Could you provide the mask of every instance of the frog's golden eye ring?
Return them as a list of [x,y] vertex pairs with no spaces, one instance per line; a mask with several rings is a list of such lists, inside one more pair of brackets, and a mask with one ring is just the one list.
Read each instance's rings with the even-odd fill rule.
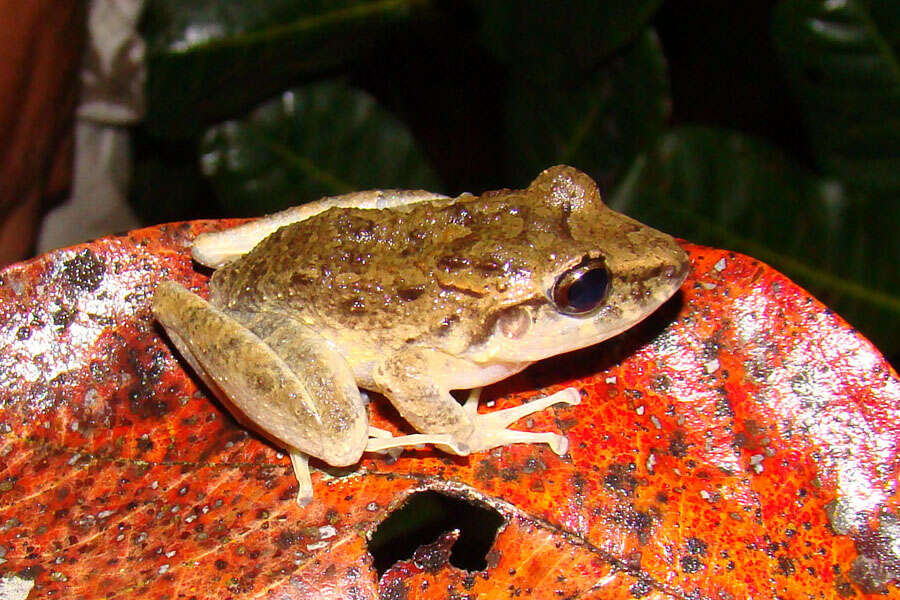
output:
[[577,265],[566,271],[558,277],[552,291],[551,298],[557,309],[564,314],[575,316],[584,316],[593,312],[601,306],[607,297],[610,289],[610,276],[603,260],[598,258],[586,258]]

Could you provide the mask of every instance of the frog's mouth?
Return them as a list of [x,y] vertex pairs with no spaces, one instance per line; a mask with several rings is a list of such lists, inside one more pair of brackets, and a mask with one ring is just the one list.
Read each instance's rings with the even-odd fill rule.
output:
[[532,362],[579,349],[599,343],[626,331],[649,315],[653,311],[625,314],[617,307],[606,307],[590,317],[585,318],[554,313],[533,324],[527,335],[515,340],[505,340],[498,347],[494,358],[503,361],[516,359]]

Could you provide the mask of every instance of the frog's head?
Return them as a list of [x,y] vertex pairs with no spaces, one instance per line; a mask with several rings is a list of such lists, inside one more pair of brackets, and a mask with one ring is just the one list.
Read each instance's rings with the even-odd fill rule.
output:
[[528,225],[529,255],[543,259],[529,260],[529,285],[532,291],[501,307],[489,319],[480,351],[488,361],[533,361],[597,343],[626,330],[652,313],[678,290],[689,270],[688,256],[673,238],[610,209],[602,202],[596,184],[589,176],[571,167],[559,166],[545,170],[524,192],[535,207]]

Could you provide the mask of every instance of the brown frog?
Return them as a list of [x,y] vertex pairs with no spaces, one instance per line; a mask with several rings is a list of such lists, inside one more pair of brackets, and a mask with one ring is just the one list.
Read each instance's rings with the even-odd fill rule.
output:
[[[532,362],[606,340],[642,320],[676,292],[688,272],[687,255],[672,238],[604,206],[594,182],[585,174],[565,165],[543,171],[527,188],[448,198],[422,191],[371,191],[324,199],[229,230],[197,237],[191,252],[198,262],[217,268],[210,281],[209,303],[172,281],[160,284],[153,301],[153,311],[185,359],[233,412],[288,450],[299,482],[298,502],[309,502],[313,494],[307,463],[308,454],[337,467],[357,463],[362,453],[427,443],[459,456],[513,443],[546,443],[560,455],[567,451],[567,438],[552,432],[526,432],[506,428],[515,421],[557,403],[577,404],[580,396],[573,388],[509,409],[478,415],[478,389],[526,368]],[[368,426],[361,387],[384,394],[419,433],[397,437]],[[454,389],[474,390],[464,405],[449,394]]]

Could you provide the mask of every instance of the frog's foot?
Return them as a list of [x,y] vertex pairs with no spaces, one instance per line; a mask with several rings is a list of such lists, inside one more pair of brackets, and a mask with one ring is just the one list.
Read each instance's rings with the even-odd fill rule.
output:
[[313,498],[313,489],[308,464],[308,456],[304,453],[291,449],[289,453],[292,465],[298,484],[297,504],[301,506],[305,506],[310,503]]
[[416,434],[394,437],[389,437],[388,432],[370,426],[366,451],[377,452],[410,446],[420,446],[424,444],[432,444],[446,452],[462,456],[500,446],[517,443],[546,443],[558,455],[564,455],[568,449],[568,439],[564,436],[549,432],[529,432],[506,429],[507,426],[522,418],[541,411],[557,403],[576,405],[580,403],[580,395],[576,389],[569,388],[545,397],[537,399],[522,405],[485,414],[477,414],[480,392],[480,388],[471,390],[469,397],[463,407],[474,425],[474,431],[464,441],[450,434]]
[[487,450],[495,447],[518,443],[534,444],[539,443],[547,443],[553,452],[563,456],[568,450],[568,440],[565,436],[549,432],[529,432],[507,429],[508,426],[524,417],[540,412],[557,403],[576,405],[580,403],[580,393],[574,388],[567,388],[551,395],[536,399],[518,406],[483,414],[476,413],[481,389],[473,389],[463,407],[471,416],[474,426],[474,432],[467,442],[473,452]]

